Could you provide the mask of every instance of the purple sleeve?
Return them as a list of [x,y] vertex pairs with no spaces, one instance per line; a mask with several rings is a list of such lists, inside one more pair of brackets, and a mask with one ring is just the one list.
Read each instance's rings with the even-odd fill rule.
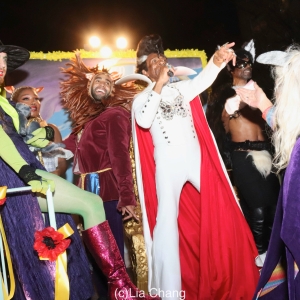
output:
[[75,135],[71,133],[68,137],[63,140],[63,142],[65,145],[65,149],[69,150],[74,154],[76,150],[76,137]]
[[131,162],[129,151],[131,132],[131,123],[129,118],[125,116],[120,112],[114,112],[109,119],[106,127],[107,131],[107,141],[109,157],[111,162],[112,168],[113,173],[117,181],[118,188],[120,197],[119,198],[118,208],[120,208],[129,205],[136,205],[136,201],[133,188],[133,182]]
[[275,108],[273,105],[268,111],[266,117],[266,121],[269,126],[273,129],[274,127],[274,114]]
[[299,220],[300,212],[300,149],[300,140],[298,139],[296,143],[292,152],[291,159],[286,170],[282,187],[283,191],[283,214],[282,227],[280,235],[282,239],[293,256],[298,266],[300,266],[300,253],[299,249],[300,245],[300,224]]

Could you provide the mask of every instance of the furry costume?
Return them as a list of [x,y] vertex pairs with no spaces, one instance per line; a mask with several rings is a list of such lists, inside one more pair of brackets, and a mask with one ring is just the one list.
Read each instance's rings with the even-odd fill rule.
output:
[[[104,103],[93,99],[91,89],[95,75],[103,73],[109,75],[107,70],[95,68],[88,68],[81,60],[79,53],[76,53],[75,58],[68,64],[69,68],[62,71],[70,76],[69,79],[61,83],[61,93],[65,107],[69,110],[73,125],[73,132],[64,141],[66,148],[75,154],[73,172],[81,176],[78,186],[99,195],[103,201],[107,219],[117,242],[122,258],[124,254],[124,240],[122,216],[119,210],[123,207],[129,205],[137,205],[133,189],[133,183],[131,163],[129,155],[129,148],[131,132],[130,112],[125,108],[132,99],[136,89],[114,85],[111,93]],[[95,277],[101,287],[97,293],[101,294],[105,293],[106,280],[96,266],[94,266]],[[117,74],[111,74],[113,81],[119,78]]]

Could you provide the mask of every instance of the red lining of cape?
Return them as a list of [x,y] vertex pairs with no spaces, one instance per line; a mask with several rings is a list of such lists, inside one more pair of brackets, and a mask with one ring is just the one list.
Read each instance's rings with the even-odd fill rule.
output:
[[[182,288],[186,293],[186,299],[190,300],[217,299],[215,300],[230,299],[234,300],[241,299],[252,299],[258,280],[259,274],[254,262],[257,252],[252,234],[237,204],[230,186],[222,168],[217,150],[209,129],[198,96],[191,103],[195,127],[201,147],[201,194],[190,183],[186,183],[181,194],[178,220],[180,239],[180,255],[182,282]],[[157,210],[157,202],[155,186],[155,165],[153,157],[154,150],[150,131],[142,128],[136,124],[137,140],[138,140],[146,208],[151,235],[155,226]]]

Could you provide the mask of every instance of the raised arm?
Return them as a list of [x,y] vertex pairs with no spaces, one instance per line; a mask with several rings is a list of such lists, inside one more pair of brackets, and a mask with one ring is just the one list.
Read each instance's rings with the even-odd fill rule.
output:
[[185,101],[188,102],[192,101],[195,97],[205,90],[212,84],[223,67],[218,67],[214,62],[214,57],[212,57],[205,68],[195,77],[191,80],[184,80],[177,83],[176,82],[176,87],[184,97]]
[[134,112],[136,121],[137,121],[138,125],[144,128],[150,128],[152,124],[159,106],[161,98],[161,93],[164,86],[168,83],[170,78],[168,74],[169,70],[173,72],[176,71],[164,61],[157,60],[160,61],[152,64],[156,65],[155,72],[147,74],[153,82],[145,91],[137,95],[134,100],[132,108]]
[[238,88],[236,89],[236,93],[240,96],[241,100],[249,105],[249,106],[254,107],[260,109],[263,114],[262,116],[266,121],[271,128],[274,128],[274,117],[273,119],[274,108],[273,104],[268,98],[262,89],[255,83],[254,84],[254,90],[251,90],[243,88]]
[[137,124],[143,128],[150,128],[152,124],[158,109],[160,103],[161,97],[161,95],[156,92],[150,87],[147,90],[137,95],[134,100],[133,103],[132,109],[135,115],[135,117]]
[[229,61],[233,60],[234,66],[236,58],[234,52],[231,48],[235,43],[227,43],[221,47],[217,50],[209,61],[206,67],[195,77],[191,80],[185,80],[177,83],[176,86],[180,91],[184,97],[187,102],[191,101],[198,95],[209,87],[214,81],[219,73],[226,65]]

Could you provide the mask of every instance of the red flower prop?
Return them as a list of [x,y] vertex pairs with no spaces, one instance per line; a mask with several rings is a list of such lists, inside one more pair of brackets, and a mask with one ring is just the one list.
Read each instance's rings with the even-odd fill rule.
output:
[[2,205],[6,202],[6,198],[7,186],[1,186],[0,189],[0,205]]
[[46,258],[47,258],[51,261],[55,261],[59,255],[65,251],[69,245],[70,245],[71,241],[70,239],[64,239],[64,235],[57,231],[55,231],[53,227],[49,227],[45,228],[41,231],[36,231],[35,233],[35,237],[34,248],[38,253],[39,257]]
[[0,199],[0,206],[4,204],[5,203],[7,198],[4,198]]

